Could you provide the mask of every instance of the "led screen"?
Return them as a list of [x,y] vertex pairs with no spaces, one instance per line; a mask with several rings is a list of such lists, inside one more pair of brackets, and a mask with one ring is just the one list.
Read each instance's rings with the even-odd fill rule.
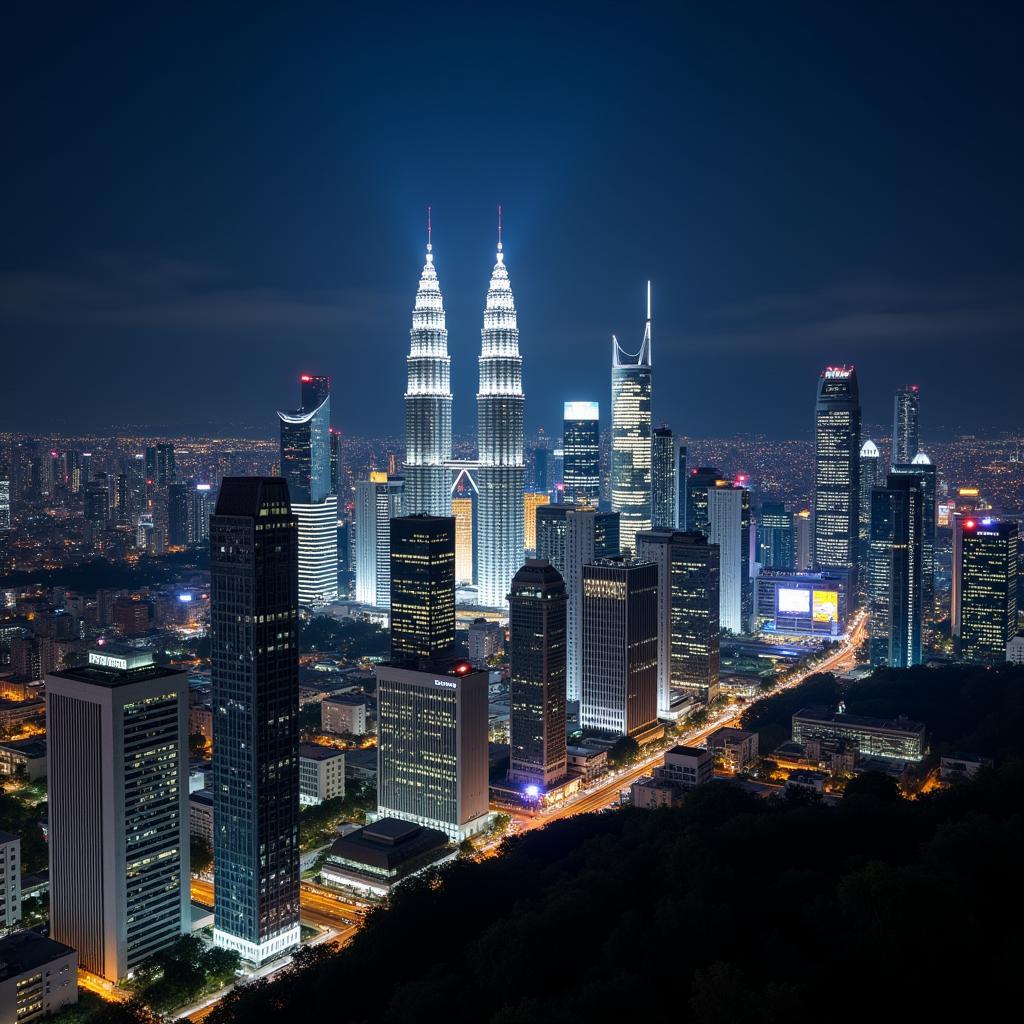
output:
[[838,591],[824,591],[814,590],[813,595],[813,621],[820,622],[838,621]]
[[777,598],[778,614],[808,614],[811,609],[811,594],[810,590],[779,587],[777,591]]

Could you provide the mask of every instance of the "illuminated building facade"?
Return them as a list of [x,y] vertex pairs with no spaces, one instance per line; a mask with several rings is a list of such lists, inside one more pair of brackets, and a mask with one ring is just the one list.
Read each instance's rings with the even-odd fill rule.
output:
[[910,464],[920,450],[919,433],[919,413],[920,389],[918,385],[903,385],[897,389],[894,399],[894,412],[893,431],[890,462],[891,467]]
[[868,439],[862,445],[859,458],[859,513],[858,518],[859,558],[859,568],[865,584],[868,570],[867,566],[870,543],[871,503],[871,493],[874,487],[884,484],[884,475],[881,471],[881,461],[879,449],[872,440]]
[[499,223],[499,242],[486,300],[479,361],[477,505],[478,522],[477,572],[478,602],[485,607],[505,607],[510,590],[511,580],[524,561],[524,492],[522,359],[519,352],[517,320],[513,295],[503,255]]
[[[177,480],[175,453],[172,443],[161,443],[145,448],[145,461],[146,479],[153,487],[164,488]],[[87,463],[81,463],[80,485],[84,485],[88,480],[90,476],[89,468]]]
[[167,514],[168,544],[173,547],[185,547],[189,542],[189,522],[190,504],[187,484],[182,483],[173,483],[167,489]]
[[370,473],[369,479],[357,481],[355,499],[356,557],[356,601],[386,609],[390,604],[390,521],[403,512],[403,486],[401,480],[389,478],[385,472],[375,471]]
[[194,486],[191,496],[190,543],[197,544],[209,541],[209,517],[212,511],[211,499],[212,495],[212,488],[210,484],[199,483]]
[[936,468],[925,452],[918,452],[909,465],[896,465],[891,471],[898,475],[908,475],[916,480],[922,494],[922,594],[923,608],[926,612],[933,607],[935,598],[936,540],[936,512],[937,508],[936,491]]
[[750,628],[753,608],[752,587],[750,576],[750,510],[749,491],[745,488],[732,486],[725,482],[708,490],[708,539],[720,549],[720,626],[737,634],[747,632]]
[[433,259],[428,220],[428,240],[426,256],[415,299],[410,334],[410,353],[407,359],[407,387],[405,395],[406,454],[404,471],[405,485],[404,511],[408,514],[422,513],[443,517],[449,514],[451,471],[444,465],[452,459],[452,397],[445,311]]
[[620,515],[620,541],[623,551],[633,552],[636,532],[651,529],[652,356],[650,281],[647,287],[647,314],[643,339],[639,352],[632,354],[623,350],[613,335],[612,342],[611,399],[612,406],[611,508]]
[[564,497],[565,502],[596,507],[600,500],[600,458],[599,403],[587,401],[569,401],[564,403],[563,438],[563,480],[565,488]]
[[784,504],[767,502],[762,504],[757,525],[758,559],[762,568],[791,569],[793,565],[793,517]]
[[473,516],[473,500],[469,497],[456,497],[451,499],[451,513],[455,523],[456,565],[456,581],[458,585],[472,584],[474,565]]
[[844,632],[848,613],[845,576],[831,576],[827,573],[801,572],[767,568],[761,570],[755,582],[755,611],[758,627],[788,636],[811,636],[835,638]]
[[524,495],[524,541],[526,551],[536,552],[537,542],[537,508],[550,504],[550,496],[546,493],[527,491]]
[[611,736],[624,735],[642,739],[657,724],[658,704],[658,568],[656,564],[619,556],[594,560],[582,568],[582,670],[580,708],[580,725]]
[[513,579],[510,597],[510,781],[538,788],[536,796],[566,776],[566,650],[567,594],[563,579],[550,563],[542,559],[529,559]]
[[299,779],[298,520],[291,512],[287,483],[280,478],[225,477],[211,522],[211,603],[213,741],[214,853],[215,899],[213,943],[238,952],[245,960],[259,964],[299,944]]
[[723,475],[717,467],[693,467],[687,476],[686,489],[686,530],[707,533],[708,527],[708,490],[725,482]]
[[923,495],[915,478],[905,475],[889,474],[885,485],[873,488],[870,540],[868,594],[870,611],[869,658],[873,666],[886,665],[896,668],[905,668],[922,663],[922,543]]
[[959,567],[959,653],[963,661],[982,664],[997,664],[1005,661],[1007,643],[1017,632],[1017,586],[1019,563],[1017,523],[986,517],[964,516],[960,524],[961,535]]
[[677,501],[678,444],[670,428],[666,426],[659,426],[652,431],[651,477],[652,508],[651,518],[652,528],[677,528]]
[[793,566],[796,571],[802,572],[810,570],[812,563],[812,557],[811,514],[809,509],[803,509],[793,515]]
[[377,671],[378,715],[378,818],[393,817],[443,832],[456,843],[484,829],[488,823],[488,673],[473,670],[467,662],[459,662],[429,671],[382,664]]
[[392,662],[427,660],[450,655],[455,638],[455,522],[453,518],[418,514],[394,518],[390,522],[390,621]]
[[813,561],[817,569],[846,569],[855,584],[858,550],[860,488],[859,477],[859,460],[861,445],[861,412],[856,372],[853,366],[831,366],[823,370],[819,380],[815,413],[815,465]]

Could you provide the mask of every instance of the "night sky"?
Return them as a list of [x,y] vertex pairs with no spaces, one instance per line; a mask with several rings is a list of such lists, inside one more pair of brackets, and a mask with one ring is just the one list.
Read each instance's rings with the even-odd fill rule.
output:
[[506,255],[519,312],[528,426],[558,433],[562,399],[597,399],[608,418],[610,333],[635,349],[642,334],[644,280],[654,280],[654,418],[695,437],[755,431],[778,437],[809,436],[817,372],[829,362],[856,362],[867,422],[887,421],[896,384],[922,384],[922,436],[1019,429],[1024,313],[1022,86],[1019,33],[1008,5],[885,4],[615,5],[374,5],[375,15],[343,5],[131,5],[19,5],[5,14],[3,204],[0,253],[1,430],[73,431],[147,423],[155,428],[276,431],[275,409],[297,405],[299,371],[335,376],[335,423],[350,434],[400,434],[410,311],[423,258],[427,204],[433,205],[435,257],[447,309],[457,432],[473,429],[480,326],[496,236],[495,205],[503,203]]

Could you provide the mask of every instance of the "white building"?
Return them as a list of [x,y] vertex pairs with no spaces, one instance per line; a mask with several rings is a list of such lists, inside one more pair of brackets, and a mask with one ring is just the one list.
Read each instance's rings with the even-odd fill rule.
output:
[[403,485],[400,479],[389,479],[385,472],[371,472],[369,478],[356,483],[355,518],[356,542],[356,600],[363,604],[385,608],[390,606],[390,520],[402,514],[402,501]]
[[321,606],[338,598],[338,558],[337,543],[338,521],[338,500],[336,495],[330,494],[318,503],[291,502],[291,510],[298,519],[298,597],[300,605]]
[[318,805],[329,799],[345,796],[345,755],[343,751],[315,744],[301,743],[299,747],[300,793],[300,805],[305,806]]
[[1020,664],[1024,664],[1024,635],[1019,634],[1012,637],[1008,642],[1006,648],[1006,661],[1009,663]]
[[503,630],[498,622],[480,618],[470,624],[468,635],[468,646],[469,660],[475,668],[482,669],[487,667],[488,659],[499,653],[503,647],[504,639]]
[[743,499],[745,492],[743,488],[729,487],[711,487],[708,492],[709,542],[720,546],[720,627],[738,634],[744,632],[750,625],[743,622]]
[[64,944],[45,937],[36,931],[18,931],[0,940],[0,1020],[6,1024],[32,1024],[57,1013],[64,1007],[75,1004],[78,998],[76,950]]
[[21,919],[21,867],[20,854],[21,842],[19,837],[0,830],[0,936],[13,929]]
[[209,790],[201,789],[189,794],[189,821],[190,837],[202,839],[212,851],[214,839],[213,814],[213,795]]

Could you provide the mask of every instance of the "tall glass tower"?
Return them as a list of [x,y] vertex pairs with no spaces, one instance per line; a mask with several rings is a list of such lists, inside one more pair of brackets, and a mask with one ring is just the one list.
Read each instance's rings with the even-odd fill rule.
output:
[[642,345],[634,355],[623,350],[614,335],[612,339],[612,429],[611,500],[612,510],[620,513],[620,541],[623,552],[635,550],[635,533],[651,529],[651,448],[652,426],[651,293],[649,281],[647,287],[647,314]]
[[815,413],[816,462],[814,504],[814,564],[819,569],[848,569],[851,583],[849,594],[856,593],[856,570],[859,541],[861,418],[857,377],[854,366],[830,366],[823,371],[819,380]]
[[675,528],[677,521],[677,458],[678,446],[671,429],[666,426],[659,426],[652,431],[652,524],[654,528]]
[[433,259],[428,216],[428,240],[426,256],[417,291],[410,330],[410,353],[407,359],[408,382],[405,398],[406,448],[404,499],[406,513],[448,516],[451,511],[451,471],[444,466],[452,457],[452,396],[450,386],[450,357],[448,353],[445,312]]
[[910,464],[919,451],[919,413],[920,389],[918,385],[903,385],[896,390],[894,401],[894,421],[890,463],[891,467]]
[[586,401],[566,401],[564,405],[563,436],[563,478],[565,487],[564,500],[569,503],[589,505],[596,508],[600,500],[600,464],[599,403]]
[[477,566],[478,602],[485,607],[505,606],[513,577],[524,561],[524,421],[521,361],[515,305],[502,249],[499,215],[499,241],[485,306],[479,363],[478,420],[478,541]]

